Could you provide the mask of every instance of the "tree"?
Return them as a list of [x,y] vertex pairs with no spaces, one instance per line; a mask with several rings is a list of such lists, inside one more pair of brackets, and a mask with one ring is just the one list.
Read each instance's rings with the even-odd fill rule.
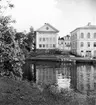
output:
[[24,38],[24,43],[27,43],[25,45],[27,46],[25,46],[28,51],[30,52],[31,50],[35,51],[36,47],[35,49],[36,45],[35,42],[35,38],[36,40],[35,35],[36,37],[35,32],[32,26],[30,27],[30,31],[31,32],[27,33],[25,40]]
[[[3,65],[3,69],[0,72],[0,73],[3,77],[4,75],[9,76],[12,74],[15,78],[20,77],[21,79],[22,75],[22,71],[21,67],[24,62],[24,59],[23,52],[20,48],[18,42],[15,41],[15,36],[16,32],[14,28],[11,25],[11,23],[15,22],[10,18],[12,17],[8,16],[5,16],[1,15],[0,20],[0,60]],[[9,3],[8,4],[7,6],[10,8],[14,8],[12,7],[14,6],[7,1],[5,1]],[[2,7],[4,6],[0,5],[2,8],[0,10],[2,12],[1,10],[4,8]],[[0,1],[1,2],[2,0]]]

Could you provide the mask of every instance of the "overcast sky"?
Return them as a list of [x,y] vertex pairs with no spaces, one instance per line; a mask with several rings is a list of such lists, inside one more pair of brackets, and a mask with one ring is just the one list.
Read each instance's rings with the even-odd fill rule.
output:
[[49,23],[59,30],[60,31],[59,34],[60,36],[64,36],[68,34],[73,30],[78,27],[87,25],[88,22],[92,22],[91,23],[96,25],[96,0],[12,0],[13,4],[14,2],[15,8],[11,11],[12,13],[12,17],[18,22],[15,25],[15,27],[19,30],[17,31],[22,31],[26,30],[29,31],[30,26],[33,26],[35,30],[39,28],[45,23]]

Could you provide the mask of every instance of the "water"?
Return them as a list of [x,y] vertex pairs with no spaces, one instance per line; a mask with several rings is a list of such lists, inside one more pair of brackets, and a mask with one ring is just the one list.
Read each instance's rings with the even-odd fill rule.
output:
[[92,96],[96,96],[96,67],[95,65],[87,64],[79,64],[63,63],[47,62],[37,62],[27,61],[25,65],[23,66],[23,70],[24,74],[23,75],[24,79],[29,79],[27,80],[32,81],[37,84],[43,89],[47,86],[52,85],[56,86],[60,92],[61,89],[72,90],[83,95],[90,96],[90,95]]

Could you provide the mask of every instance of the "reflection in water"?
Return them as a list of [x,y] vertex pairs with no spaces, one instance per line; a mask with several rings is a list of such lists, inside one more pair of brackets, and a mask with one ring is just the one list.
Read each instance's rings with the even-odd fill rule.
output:
[[42,87],[44,88],[47,84],[47,86],[49,85],[53,85],[58,86],[58,89],[64,88],[65,89],[73,89],[73,90],[82,94],[90,95],[91,94],[95,94],[96,86],[96,67],[92,65],[86,64],[87,65],[82,64],[78,64],[76,65],[67,63],[63,64],[50,62],[31,62],[27,61],[25,65],[23,66],[23,70],[24,72],[23,77],[33,81],[37,83],[36,84],[44,86]]
[[78,65],[77,68],[77,88],[80,92],[85,93],[88,95],[93,94],[91,93],[95,93],[96,85],[96,67],[95,67],[92,65]]

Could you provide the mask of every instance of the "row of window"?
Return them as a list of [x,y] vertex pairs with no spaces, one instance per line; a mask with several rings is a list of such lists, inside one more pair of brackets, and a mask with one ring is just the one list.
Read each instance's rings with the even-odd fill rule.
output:
[[39,48],[55,48],[57,46],[54,44],[39,44]]
[[55,41],[56,40],[54,36],[54,38],[49,37],[51,38],[46,37],[48,38],[39,38],[40,43],[42,41]]
[[70,45],[70,42],[58,42],[58,44],[61,44]]
[[[87,47],[90,47],[91,45],[91,43],[89,42],[87,42]],[[84,42],[81,42],[80,46],[83,47],[84,47]],[[94,42],[93,45],[93,47],[96,47],[96,42]]]
[[[71,40],[77,39],[77,34],[74,34],[71,38]],[[91,38],[91,34],[89,33],[88,32],[86,37],[89,39]],[[80,35],[80,38],[84,38],[84,34],[83,31]],[[96,38],[96,33],[94,33],[92,37],[95,38]]]
[[[87,38],[90,38],[91,36],[91,34],[89,33],[87,33]],[[81,38],[84,38],[84,33],[81,33]],[[94,38],[96,38],[96,33],[94,33]]]

